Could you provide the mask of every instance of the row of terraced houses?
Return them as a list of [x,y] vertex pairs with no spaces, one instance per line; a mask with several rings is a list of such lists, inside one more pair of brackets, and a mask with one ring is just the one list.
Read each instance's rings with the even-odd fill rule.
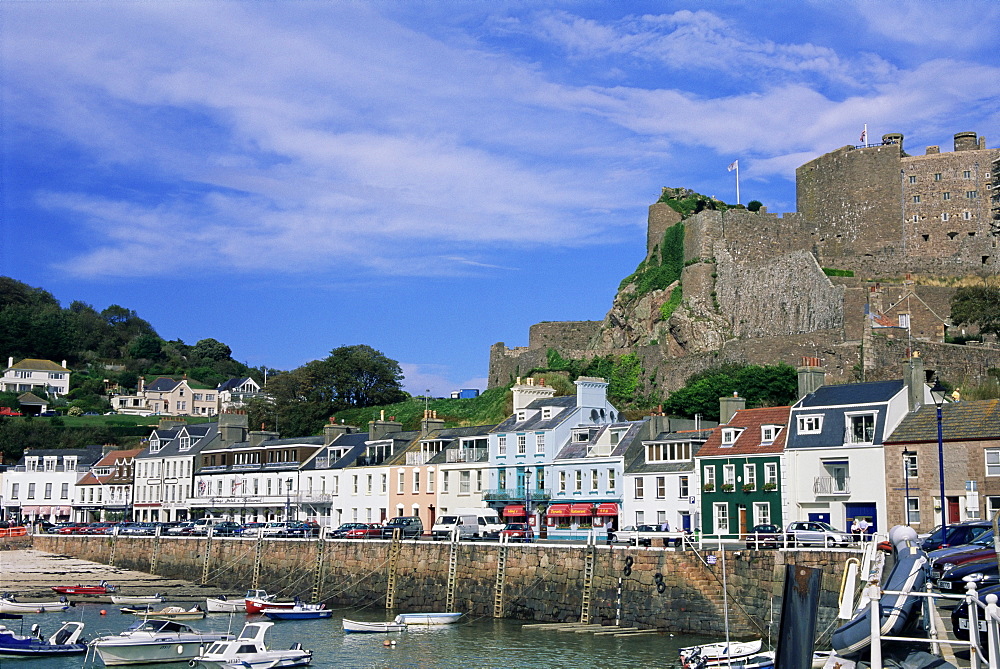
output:
[[930,397],[922,359],[914,357],[902,362],[900,380],[825,386],[819,360],[805,359],[798,371],[799,399],[791,406],[746,409],[743,397],[721,397],[719,425],[653,414],[638,421],[626,420],[607,399],[605,379],[582,377],[576,381],[576,395],[560,396],[541,379],[519,379],[513,387],[513,413],[497,425],[450,427],[427,410],[418,430],[407,431],[390,416],[371,421],[364,432],[331,419],[320,437],[283,438],[276,432],[248,430],[246,415],[237,409],[220,414],[217,422],[191,425],[164,417],[142,449],[31,450],[4,475],[2,505],[7,518],[83,521],[126,517],[142,521],[173,521],[213,515],[239,521],[313,520],[330,527],[346,522],[379,522],[396,515],[419,515],[428,529],[439,514],[489,506],[511,521],[528,521],[546,536],[573,538],[635,524],[655,524],[733,538],[759,524],[814,519],[845,529],[856,518],[867,517],[878,531],[903,522],[923,532],[940,523],[944,512],[949,523],[988,516],[1000,507],[1000,400],[951,402],[942,406],[946,493],[941,500],[936,409]]

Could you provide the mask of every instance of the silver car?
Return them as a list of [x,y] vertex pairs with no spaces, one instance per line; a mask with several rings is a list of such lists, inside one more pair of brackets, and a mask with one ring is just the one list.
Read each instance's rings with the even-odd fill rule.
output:
[[848,533],[838,530],[827,523],[819,521],[797,521],[789,524],[786,530],[788,546],[817,545],[830,547],[835,546],[848,546],[852,544],[853,539]]

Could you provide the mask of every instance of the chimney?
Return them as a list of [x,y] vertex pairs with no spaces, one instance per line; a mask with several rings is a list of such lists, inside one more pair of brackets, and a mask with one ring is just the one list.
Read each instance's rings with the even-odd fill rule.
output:
[[8,361],[8,367],[13,367],[14,362],[14,358],[11,356],[9,356]]
[[252,431],[248,433],[248,442],[251,447],[258,447],[264,442],[273,439],[277,439],[281,436],[278,432],[261,430],[259,431]]
[[421,436],[425,436],[431,432],[431,431],[443,428],[445,424],[444,420],[438,418],[436,410],[425,410],[420,429]]
[[926,378],[925,370],[923,360],[917,352],[913,352],[908,359],[903,361],[903,380],[907,393],[908,411],[914,411],[918,409],[923,405],[926,388],[925,384]]
[[380,420],[376,421],[369,421],[368,427],[369,441],[376,441],[386,438],[389,434],[397,433],[402,431],[402,424],[396,420],[384,420],[384,411],[382,411]]
[[555,396],[555,389],[541,384],[536,386],[532,377],[522,380],[519,376],[516,383],[511,390],[513,397],[513,411],[516,412],[526,407],[532,402],[537,399],[547,399]]
[[596,377],[580,377],[574,382],[577,387],[577,407],[581,407],[604,408],[607,402],[606,398],[608,383],[605,379]]
[[63,368],[67,368],[67,360],[63,359],[61,365]]
[[725,424],[729,422],[738,411],[744,409],[746,403],[745,398],[739,397],[737,391],[730,397],[722,397],[719,399],[720,405],[720,424]]
[[224,446],[230,446],[247,440],[248,426],[248,418],[246,413],[242,411],[233,411],[220,414],[218,422],[218,428],[221,441]]
[[324,425],[324,446],[328,446],[336,440],[341,434],[350,434],[355,432],[357,428],[342,423],[338,424],[334,416],[330,416],[328,424]]
[[822,368],[820,358],[804,356],[801,361],[801,366],[797,369],[798,385],[798,389],[797,398],[800,399],[813,392],[823,385],[825,381],[825,373]]
[[140,394],[144,392],[144,378],[141,374],[138,377],[137,389],[137,393]]

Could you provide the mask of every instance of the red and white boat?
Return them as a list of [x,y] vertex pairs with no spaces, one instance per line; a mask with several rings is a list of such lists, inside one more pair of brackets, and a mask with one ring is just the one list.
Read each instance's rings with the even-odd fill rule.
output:
[[282,602],[276,602],[273,595],[268,595],[265,590],[248,590],[245,597],[246,614],[256,614],[260,613],[265,609],[291,609],[295,607],[297,603],[296,601]]
[[52,590],[60,594],[67,594],[80,595],[84,594],[101,595],[108,594],[116,592],[116,587],[104,581],[97,585],[89,586],[80,585],[74,586],[51,586]]

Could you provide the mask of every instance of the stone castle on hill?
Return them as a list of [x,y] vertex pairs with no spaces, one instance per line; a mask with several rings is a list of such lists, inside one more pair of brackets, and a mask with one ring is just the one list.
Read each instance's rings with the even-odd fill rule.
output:
[[[501,386],[546,366],[547,350],[556,349],[564,359],[636,353],[643,362],[645,390],[666,394],[682,386],[690,374],[726,362],[799,365],[806,358],[823,369],[827,383],[898,378],[899,363],[911,349],[923,357],[925,368],[955,386],[975,382],[1000,365],[1000,346],[989,342],[976,345],[945,344],[951,297],[958,284],[996,275],[1000,267],[1000,149],[990,149],[974,131],[955,134],[953,152],[942,152],[938,146],[927,147],[924,155],[910,156],[904,150],[902,133],[885,134],[880,145],[843,146],[796,169],[797,211],[781,215],[742,209],[705,210],[683,219],[683,268],[679,283],[640,295],[635,281],[621,287],[603,321],[547,322],[531,326],[528,347],[509,348],[501,341],[490,348],[489,386]],[[656,263],[671,236],[665,233],[682,221],[682,216],[663,200],[649,207],[646,260]],[[661,310],[676,289],[682,291],[679,307]],[[950,335],[975,334],[974,330],[951,329]]]

